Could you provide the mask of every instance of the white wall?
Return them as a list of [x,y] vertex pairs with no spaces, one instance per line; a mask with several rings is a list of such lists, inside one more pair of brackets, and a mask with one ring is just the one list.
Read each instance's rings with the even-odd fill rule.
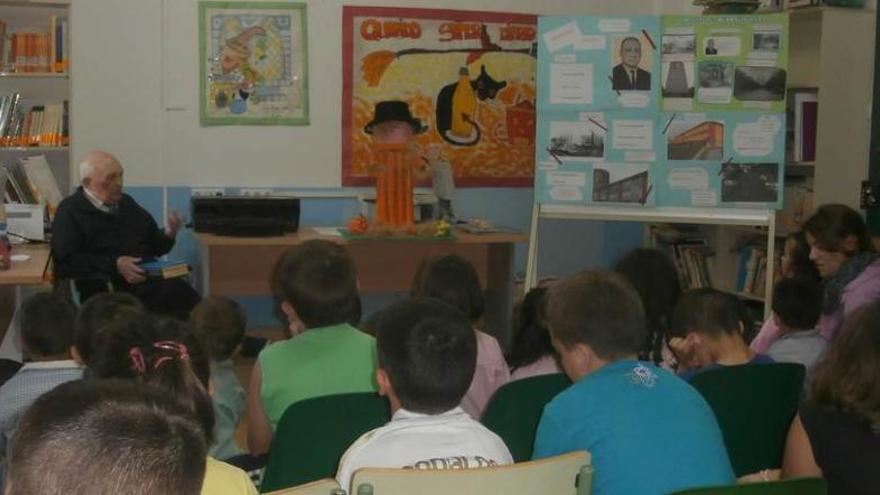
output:
[[119,155],[126,166],[126,184],[141,186],[233,186],[336,187],[340,186],[341,120],[341,30],[342,4],[490,10],[558,15],[694,13],[690,0],[501,0],[477,3],[472,0],[348,0],[326,0],[308,1],[310,125],[306,127],[200,127],[198,111],[198,62],[197,0],[72,0],[72,153],[75,158],[94,148],[105,148]]

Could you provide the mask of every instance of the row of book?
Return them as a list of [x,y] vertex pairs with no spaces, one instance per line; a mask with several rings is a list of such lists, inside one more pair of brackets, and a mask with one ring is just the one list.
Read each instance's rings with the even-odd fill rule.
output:
[[48,162],[44,155],[38,155],[27,157],[23,157],[14,162],[2,164],[3,173],[7,178],[4,189],[4,202],[9,203],[32,204],[46,204],[51,214],[63,198],[62,193]]
[[714,253],[706,236],[697,230],[685,231],[664,225],[651,225],[651,244],[656,248],[666,252],[675,263],[682,288],[686,290],[712,287],[712,280],[710,274],[708,258],[712,257]]
[[8,70],[18,73],[63,73],[67,72],[69,57],[69,40],[67,19],[52,15],[49,19],[48,33],[45,29],[32,28],[19,30],[8,36],[9,42],[6,42],[6,23],[0,19],[0,53],[3,63]]
[[767,279],[767,253],[766,248],[757,246],[745,246],[739,252],[738,272],[736,290],[741,293],[763,297],[765,293],[765,287]]
[[40,146],[48,147],[69,145],[69,126],[68,101],[39,105],[23,105],[20,93],[12,93],[0,97],[0,146],[7,147],[12,146],[17,147]]

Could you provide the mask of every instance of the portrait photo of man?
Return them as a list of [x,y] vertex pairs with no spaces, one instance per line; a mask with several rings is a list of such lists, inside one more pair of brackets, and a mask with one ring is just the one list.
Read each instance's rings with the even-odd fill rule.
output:
[[620,58],[621,62],[613,67],[612,74],[612,89],[617,90],[635,90],[646,91],[651,89],[651,73],[639,67],[639,65],[642,61],[642,43],[637,37],[627,37],[622,40],[620,44]]
[[708,55],[716,55],[718,54],[718,50],[715,46],[715,40],[713,39],[708,39],[706,43],[705,54]]

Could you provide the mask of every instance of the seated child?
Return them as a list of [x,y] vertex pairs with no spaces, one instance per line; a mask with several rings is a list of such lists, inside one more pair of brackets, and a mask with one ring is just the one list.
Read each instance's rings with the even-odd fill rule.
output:
[[[379,367],[375,375],[382,395],[387,396],[391,405],[392,419],[388,424],[365,434],[343,454],[336,478],[344,489],[348,489],[355,469],[367,467],[430,469],[453,469],[494,466],[513,462],[508,449],[500,438],[469,416],[459,405],[470,383],[475,369],[477,349],[476,338],[467,318],[453,307],[441,301],[425,298],[413,298],[396,304],[385,310],[379,324],[377,339]],[[357,493],[353,486],[349,493]]]
[[774,289],[772,307],[774,320],[780,330],[780,337],[770,345],[767,355],[777,362],[789,362],[802,364],[809,371],[816,363],[829,344],[815,327],[820,317],[823,293],[820,284],[815,280],[800,278],[798,279],[784,279],[777,283]]
[[[122,378],[154,385],[176,401],[200,427],[205,445],[212,445],[215,418],[212,401],[209,394],[210,368],[209,360],[186,324],[173,318],[132,314],[125,318],[117,318],[107,325],[106,344],[97,350],[92,357],[91,373],[94,378]],[[256,489],[244,471],[208,456],[201,494],[207,495],[256,495]]]
[[212,397],[215,415],[214,443],[209,449],[209,455],[219,459],[228,459],[243,452],[236,444],[234,438],[237,425],[243,414],[245,403],[245,393],[235,374],[233,358],[240,352],[246,329],[246,316],[241,306],[236,302],[226,298],[215,296],[210,296],[202,300],[191,312],[190,323],[199,342],[211,360],[210,367],[211,382],[213,386]]
[[141,301],[131,294],[124,292],[102,292],[91,297],[79,308],[74,325],[74,346],[72,350],[73,357],[80,365],[89,366],[91,357],[95,349],[104,345],[105,337],[104,327],[114,319],[123,317],[132,312],[138,314],[143,313],[145,309]]
[[559,357],[552,345],[549,332],[542,320],[542,307],[546,298],[546,287],[537,286],[529,291],[514,311],[513,326],[514,330],[511,351],[506,355],[506,360],[511,372],[511,381],[531,377],[562,372],[558,362]]
[[9,465],[7,495],[115,495],[121,493],[129,495],[199,495],[205,471],[205,442],[198,425],[166,394],[148,385],[118,380],[79,380],[64,384],[38,398],[24,416],[16,436]]
[[353,260],[344,247],[327,241],[313,240],[291,248],[279,259],[273,274],[272,285],[293,338],[267,346],[260,354],[252,372],[247,401],[248,446],[251,454],[260,455],[268,452],[274,430],[286,409],[293,403],[310,398],[336,394],[375,391],[375,339],[355,328],[361,318],[361,303],[357,288],[357,275]]
[[21,417],[37,397],[65,382],[82,378],[83,368],[71,359],[70,351],[73,343],[73,322],[76,315],[76,308],[72,303],[55,293],[46,292],[34,295],[23,303],[19,311],[20,336],[26,362],[13,377],[0,387],[0,448],[0,454],[10,448],[8,444],[19,423]]
[[537,459],[579,450],[590,451],[595,472],[592,492],[596,495],[661,495],[692,487],[730,484],[735,482],[721,433],[713,412],[696,390],[672,374],[650,363],[636,360],[648,334],[639,295],[620,275],[604,270],[585,270],[551,285],[547,311],[549,329],[565,370],[574,383],[546,405],[537,430],[533,457]]
[[472,383],[462,401],[462,408],[475,419],[479,419],[495,391],[510,380],[510,373],[499,344],[495,338],[475,328],[484,314],[484,297],[476,270],[472,264],[465,259],[454,254],[425,259],[420,266],[414,279],[411,295],[435,298],[446,302],[462,311],[470,320],[477,338],[477,363]]
[[689,290],[681,295],[673,315],[673,322],[667,333],[667,338],[680,366],[678,371],[683,379],[689,380],[700,371],[721,366],[774,363],[773,359],[763,354],[757,354],[749,348],[742,336],[745,327],[744,312],[740,301],[732,295],[708,288]]

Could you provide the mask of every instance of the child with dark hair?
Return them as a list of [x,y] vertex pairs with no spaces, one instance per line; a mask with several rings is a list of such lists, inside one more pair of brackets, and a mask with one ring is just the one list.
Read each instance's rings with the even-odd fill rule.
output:
[[215,416],[214,443],[209,449],[210,456],[220,459],[227,459],[243,453],[234,440],[235,431],[245,407],[245,392],[235,373],[233,358],[239,353],[244,339],[247,322],[243,308],[236,302],[226,298],[217,296],[210,296],[202,300],[193,310],[190,315],[190,324],[200,344],[210,358],[210,371],[213,388],[212,396]]
[[768,348],[767,355],[777,362],[790,362],[802,364],[809,372],[824,352],[828,343],[815,328],[821,313],[822,290],[820,284],[814,279],[797,278],[780,280],[774,288],[772,307],[774,320],[780,331],[780,337]]
[[82,365],[87,366],[95,349],[103,345],[105,338],[104,326],[115,319],[132,313],[137,314],[145,312],[144,304],[133,295],[125,292],[104,292],[92,296],[79,308],[74,325],[74,345],[72,352],[74,359]]
[[13,377],[0,387],[0,454],[10,449],[8,444],[18,425],[21,417],[37,397],[65,382],[80,379],[83,373],[82,367],[71,359],[70,351],[73,343],[73,322],[76,315],[76,308],[71,302],[55,293],[46,292],[34,295],[24,302],[18,311],[20,336],[26,362]]
[[196,495],[200,493],[205,471],[205,441],[198,426],[184,410],[162,391],[150,386],[121,380],[80,380],[64,384],[38,398],[24,416],[16,436],[10,460],[6,495],[115,495],[122,493],[129,495]]
[[[212,402],[209,394],[210,366],[208,357],[202,350],[195,337],[186,324],[176,319],[151,315],[131,315],[127,318],[117,318],[107,324],[105,345],[95,351],[90,368],[93,378],[119,378],[136,380],[156,387],[167,392],[201,428],[206,446],[212,444],[215,419]],[[254,495],[256,491],[246,472],[208,456],[202,493],[206,495]]]
[[648,334],[639,295],[621,275],[605,270],[585,270],[550,286],[547,319],[554,345],[560,354],[563,368],[574,383],[545,406],[535,438],[534,458],[539,459],[579,450],[589,450],[596,471],[591,492],[597,495],[660,495],[691,487],[729,484],[735,481],[721,434],[713,412],[696,390],[672,374],[650,363],[636,360]]
[[848,317],[824,356],[815,369],[807,400],[801,406],[792,424],[788,435],[782,467],[782,478],[823,477],[827,480],[829,494],[868,495],[880,494],[880,416],[880,332],[877,325],[880,320],[880,302],[873,302],[863,306]]
[[683,293],[674,311],[673,323],[667,333],[670,347],[675,354],[680,366],[679,371],[683,379],[689,380],[697,373],[703,370],[723,366],[773,363],[773,359],[763,354],[757,354],[748,347],[743,338],[742,334],[746,326],[745,312],[740,301],[732,295],[709,288],[689,290]]
[[274,269],[272,284],[281,312],[287,319],[287,327],[293,338],[267,346],[260,354],[252,372],[247,401],[248,446],[251,454],[260,455],[268,452],[274,430],[286,409],[293,403],[310,398],[336,394],[375,391],[375,339],[355,328],[361,317],[361,304],[357,286],[357,275],[354,261],[344,247],[327,241],[313,240],[291,248],[279,260]]
[[819,273],[815,265],[810,258],[810,253],[811,249],[804,231],[800,231],[789,234],[786,238],[781,259],[779,275],[783,278],[801,278],[810,280],[819,281],[820,277]]
[[546,298],[546,287],[537,286],[529,291],[514,311],[513,326],[513,339],[510,352],[505,356],[511,372],[511,381],[530,377],[563,372],[558,363],[558,354],[552,345],[550,335],[543,320],[543,308]]
[[337,479],[342,487],[348,491],[352,473],[359,468],[374,467],[425,469],[448,469],[492,466],[513,463],[511,455],[501,439],[468,415],[459,405],[471,382],[476,365],[477,345],[475,335],[467,318],[451,305],[435,299],[413,298],[393,305],[384,311],[378,327],[377,342],[379,365],[376,376],[381,394],[388,397],[393,417],[388,424],[365,434],[352,445],[343,456],[337,474]]
[[424,259],[415,275],[411,292],[412,296],[435,298],[448,303],[460,310],[472,323],[477,341],[477,361],[472,383],[462,401],[462,408],[475,419],[479,419],[495,391],[510,380],[510,374],[500,346],[495,338],[477,329],[484,312],[484,296],[476,270],[470,262],[456,254],[449,254]]
[[647,340],[639,354],[639,358],[663,366],[668,369],[673,369],[675,361],[665,341],[665,333],[671,323],[673,311],[682,291],[677,270],[672,260],[663,252],[655,249],[640,248],[630,251],[615,264],[614,271],[626,278],[639,294],[644,310],[649,333]]

